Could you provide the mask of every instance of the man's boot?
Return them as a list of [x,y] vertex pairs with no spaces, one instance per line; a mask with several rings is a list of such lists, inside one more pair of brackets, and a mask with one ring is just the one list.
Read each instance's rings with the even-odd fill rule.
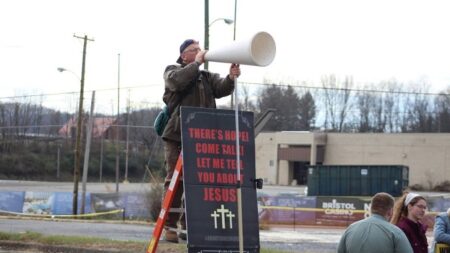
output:
[[183,229],[182,227],[182,232],[179,233],[178,236],[180,239],[186,241],[187,239],[187,232],[185,226]]
[[177,232],[176,232],[173,230],[169,228],[166,228],[165,231],[164,240],[168,242],[177,243],[179,242]]

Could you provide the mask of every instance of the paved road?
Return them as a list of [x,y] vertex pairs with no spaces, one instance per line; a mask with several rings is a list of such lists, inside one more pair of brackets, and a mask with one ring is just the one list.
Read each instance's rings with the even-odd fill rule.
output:
[[[152,234],[153,230],[153,226],[146,224],[105,223],[98,223],[78,221],[61,221],[39,220],[0,218],[0,231],[18,233],[29,231],[37,232],[48,235],[88,236],[106,238],[118,240],[148,241]],[[285,228],[281,229],[266,231],[260,231],[261,248],[272,248],[285,250],[291,252],[297,252],[307,250],[310,252],[320,252],[324,253],[331,252],[336,252],[337,243],[344,229],[316,228]]]
[[0,231],[6,232],[19,233],[29,231],[38,232],[47,235],[56,235],[54,234],[73,236],[91,236],[107,238],[118,240],[131,240],[144,241],[150,238],[153,231],[153,227],[149,225],[116,223],[97,223],[77,221],[72,222],[66,221],[35,220],[21,219],[0,219]]
[[[106,223],[101,223],[89,221],[61,221],[41,220],[13,219],[4,217],[0,217],[0,231],[5,232],[22,233],[28,231],[37,232],[48,235],[87,236],[104,238],[116,240],[127,240],[148,242],[153,232],[153,226],[149,224]],[[291,227],[287,228],[274,228],[270,230],[260,230],[260,240],[262,248],[268,248],[277,249],[289,252],[327,253],[336,252],[337,245],[341,236],[345,228],[296,227],[295,229]],[[427,236],[430,244],[432,240],[432,232],[428,231]],[[0,249],[0,253],[7,253],[3,252]]]
[[[0,231],[20,233],[20,232],[33,231],[45,234],[72,235],[99,237],[120,240],[127,240],[148,241],[151,236],[153,231],[153,227],[147,224],[103,223],[97,223],[78,221],[72,222],[64,221],[13,219],[0,218]],[[291,228],[264,230],[260,231],[261,248],[272,248],[285,250],[291,252],[319,252],[323,253],[336,252],[337,245],[344,228]],[[0,180],[0,191],[64,191],[71,192],[73,185],[69,182],[42,182],[26,181]],[[299,195],[304,194],[304,187],[278,186],[265,186],[261,192],[271,195],[276,195],[281,193]],[[96,193],[111,192],[115,191],[115,183],[87,183],[87,191]],[[149,184],[138,183],[132,184],[120,184],[119,188],[121,192],[139,192],[149,189]],[[431,242],[432,236],[429,230],[429,241]]]
[[[34,231],[49,235],[53,234],[89,236],[107,238],[118,240],[127,240],[148,241],[151,236],[153,231],[153,227],[149,225],[137,224],[127,224],[97,223],[77,221],[73,222],[61,221],[28,220],[16,219],[6,219],[0,217],[0,231],[20,233],[27,231]],[[336,252],[337,244],[344,229],[342,228],[298,228],[294,229],[292,228],[266,230],[260,231],[261,248],[273,248],[285,250],[292,252],[320,252],[325,253],[332,252]],[[0,180],[0,191],[62,191],[71,192],[74,185],[70,182],[40,182],[30,181]],[[264,189],[257,191],[270,195],[285,194],[304,195],[304,187],[282,186],[264,186]],[[87,191],[94,193],[115,192],[115,183],[87,183]],[[120,192],[139,192],[148,190],[150,185],[146,183],[129,183],[125,184],[121,183],[119,186]],[[432,239],[432,235],[430,230],[427,235],[430,243]]]

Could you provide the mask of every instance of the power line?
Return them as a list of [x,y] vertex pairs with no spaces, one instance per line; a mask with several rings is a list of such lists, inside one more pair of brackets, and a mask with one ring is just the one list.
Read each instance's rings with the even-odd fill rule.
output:
[[[0,126],[0,129],[16,129],[35,128],[47,128],[58,127],[60,128],[66,125],[64,124],[62,125],[35,125],[15,126]],[[130,125],[118,125],[112,124],[114,125],[99,125],[96,127],[102,128],[115,127],[119,127],[123,128],[127,127],[134,128],[139,129],[137,128],[151,129],[155,128],[152,126]]]
[[[245,82],[241,82],[241,84],[253,85],[264,86],[269,86],[276,85],[274,86],[301,88],[305,89],[320,90],[348,91],[353,92],[381,93],[393,94],[410,95],[440,96],[449,96],[450,94],[444,93],[423,92],[407,91],[380,90],[370,89],[345,88],[335,87],[325,87],[304,85],[294,84],[273,84],[267,83]],[[71,91],[70,92],[50,93],[35,94],[3,97],[0,97],[0,100],[5,99],[12,99],[32,97],[52,96],[65,95],[75,95],[80,92]],[[127,89],[133,89],[148,88],[156,86],[160,86],[162,84],[152,84],[150,85],[146,85],[128,86],[120,87],[120,90]],[[118,88],[106,88],[102,89],[95,89],[100,92],[105,91],[114,91]],[[89,90],[85,92],[90,92],[95,91],[93,90]]]
[[[11,96],[5,97],[0,97],[0,100],[5,99],[14,99],[21,98],[34,97],[49,96],[68,95],[74,95],[79,94],[79,91],[67,91],[69,92],[51,93],[32,94],[26,95]],[[152,85],[148,85],[128,86],[122,87],[119,89],[130,89],[147,88],[155,86],[159,86],[162,84],[150,84]],[[96,92],[97,91],[112,91],[112,90],[116,91],[118,89],[116,88],[105,88],[103,89],[95,89]],[[86,92],[90,92],[95,91],[93,90],[86,90]]]
[[256,85],[273,86],[271,85],[286,87],[290,86],[291,87],[308,89],[323,90],[329,90],[358,92],[379,93],[401,94],[406,95],[415,95],[436,96],[449,96],[450,94],[444,93],[419,92],[407,91],[399,91],[385,90],[363,89],[344,88],[334,87],[324,87],[312,86],[293,84],[295,85],[287,84],[268,84],[264,83],[244,82],[240,82],[243,84]]

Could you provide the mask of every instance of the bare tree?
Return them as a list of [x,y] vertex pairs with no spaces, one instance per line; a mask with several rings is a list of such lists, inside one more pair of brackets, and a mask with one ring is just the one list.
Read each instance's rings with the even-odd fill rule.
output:
[[13,122],[13,126],[15,127],[15,133],[17,138],[19,137],[19,133],[20,119],[20,105],[17,101],[15,104],[14,102],[14,110],[13,115],[11,119],[11,122]]
[[431,132],[433,123],[432,110],[429,98],[426,94],[428,90],[429,85],[425,83],[420,83],[418,84],[412,84],[411,89],[413,94],[409,96],[406,105],[407,110],[406,119],[406,124],[402,127],[404,132]]
[[[61,125],[62,125],[67,122],[63,121],[60,111],[55,111],[50,114],[50,124],[54,126]],[[51,127],[48,132],[48,134],[49,136],[54,135],[54,136],[58,135],[59,127]]]
[[242,85],[241,88],[241,92],[243,96],[243,100],[239,103],[240,110],[251,111],[255,111],[256,109],[256,107],[254,103],[252,102],[251,97],[250,90],[248,86]]
[[436,122],[435,128],[437,132],[450,132],[450,93],[449,95],[450,90],[446,91],[448,92],[442,92],[435,98],[434,102],[435,106]]
[[324,88],[325,104],[326,115],[325,116],[325,128],[331,128],[332,131],[343,132],[344,130],[344,125],[346,121],[350,107],[351,107],[350,100],[351,96],[351,88],[353,85],[353,79],[347,76],[342,84],[338,84],[337,80],[335,75],[330,75],[322,77],[322,87]]
[[357,97],[357,103],[359,112],[359,116],[358,131],[361,132],[371,132],[375,129],[373,129],[372,115],[370,114],[373,114],[372,109],[373,105],[375,102],[375,97],[372,93],[364,91],[362,92],[358,92]]
[[2,103],[0,103],[0,118],[1,136],[1,140],[2,145],[0,146],[0,150],[2,153],[6,151],[7,149],[8,142],[7,139],[8,136],[7,131],[7,127],[8,123],[7,122],[5,105]]
[[392,81],[383,82],[379,85],[385,88],[388,92],[384,94],[384,112],[386,121],[385,132],[398,132],[400,128],[399,122],[400,122],[399,116],[400,106],[400,97],[399,95],[402,90],[401,86],[396,80],[390,80]]
[[383,83],[376,86],[372,84],[372,85],[365,86],[363,90],[359,91],[356,97],[359,115],[358,126],[358,132],[383,132],[387,131],[387,127],[389,119],[392,115],[391,111],[394,105],[391,94],[388,92],[377,92],[378,87],[383,87]]
[[[44,108],[42,104],[43,102],[43,100],[42,95],[38,104],[34,106],[35,110],[35,117],[34,124],[36,127],[36,129],[33,129],[35,133],[40,134],[41,132],[41,126],[43,122],[43,110]],[[45,130],[48,132],[48,129]]]

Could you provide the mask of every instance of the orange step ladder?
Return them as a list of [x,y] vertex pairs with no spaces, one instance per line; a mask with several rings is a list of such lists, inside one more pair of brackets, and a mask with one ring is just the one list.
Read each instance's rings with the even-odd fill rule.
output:
[[163,201],[162,207],[155,226],[151,240],[147,248],[146,253],[155,253],[157,248],[160,237],[162,233],[167,216],[170,211],[170,208],[174,197],[179,185],[180,178],[182,175],[182,155],[181,152],[177,161],[173,175],[171,181]]

